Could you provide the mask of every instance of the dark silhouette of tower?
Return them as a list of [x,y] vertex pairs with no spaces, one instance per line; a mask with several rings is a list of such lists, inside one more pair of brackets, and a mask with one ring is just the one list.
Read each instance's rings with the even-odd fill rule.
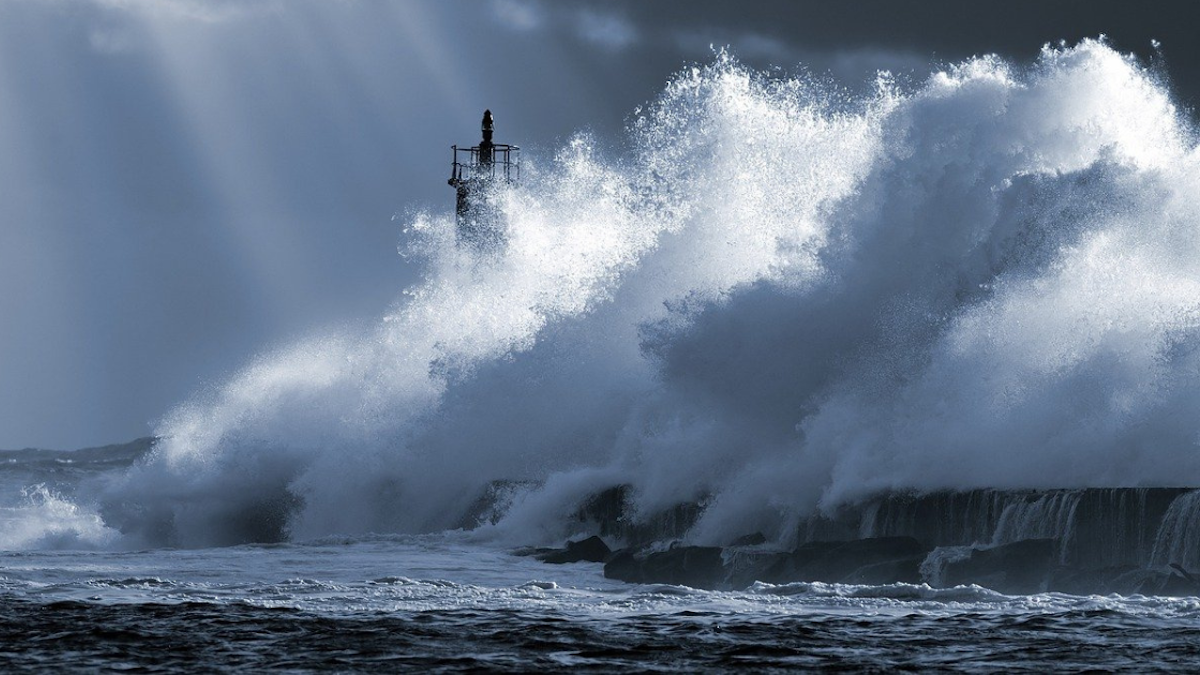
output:
[[478,145],[461,149],[456,145],[452,147],[453,155],[452,174],[448,182],[456,191],[456,220],[458,241],[479,248],[495,247],[503,242],[503,233],[499,213],[494,202],[496,188],[519,180],[520,168],[518,146],[493,143],[494,122],[491,110],[485,110],[481,125],[482,139]]

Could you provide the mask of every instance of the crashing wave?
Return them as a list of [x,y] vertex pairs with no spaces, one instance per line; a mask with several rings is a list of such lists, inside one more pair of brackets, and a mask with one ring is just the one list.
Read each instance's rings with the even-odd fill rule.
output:
[[917,86],[903,87],[881,74],[873,95],[855,99],[819,82],[754,73],[727,55],[678,74],[629,127],[630,155],[607,158],[588,136],[579,136],[499,199],[508,241],[502,254],[483,257],[454,246],[453,215],[420,214],[407,227],[408,251],[424,265],[425,277],[370,331],[320,336],[261,357],[235,377],[177,408],[159,428],[160,445],[104,495],[104,520],[146,543],[194,546],[362,532],[425,532],[456,527],[488,484],[537,485],[517,496],[494,527],[527,543],[566,535],[565,515],[607,485],[628,485],[635,514],[704,499],[705,508],[689,535],[696,542],[722,541],[752,530],[783,539],[808,517],[888,491],[1200,485],[1195,409],[1200,398],[1200,178],[1189,122],[1175,108],[1166,87],[1136,61],[1095,40],[1072,47],[1047,47],[1029,68],[984,56],[935,73]]

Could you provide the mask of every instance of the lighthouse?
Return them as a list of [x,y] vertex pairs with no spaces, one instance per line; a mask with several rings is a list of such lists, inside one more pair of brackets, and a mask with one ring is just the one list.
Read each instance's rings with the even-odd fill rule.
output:
[[481,125],[482,138],[479,144],[468,148],[452,147],[453,156],[452,171],[448,184],[456,189],[456,230],[459,244],[481,249],[496,248],[503,242],[503,227],[495,199],[499,187],[516,182],[520,178],[519,147],[493,142],[494,120],[491,110],[485,110]]

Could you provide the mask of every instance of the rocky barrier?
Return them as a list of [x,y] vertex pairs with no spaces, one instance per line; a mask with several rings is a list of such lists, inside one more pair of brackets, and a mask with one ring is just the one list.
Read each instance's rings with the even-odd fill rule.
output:
[[857,584],[926,583],[936,587],[976,584],[1006,593],[1066,592],[1080,594],[1105,593],[1171,595],[1200,595],[1200,576],[1188,571],[1200,568],[1200,490],[1177,488],[1125,488],[1061,490],[986,490],[884,495],[802,523],[792,543],[769,542],[760,533],[750,533],[721,547],[687,544],[687,532],[703,511],[703,503],[680,504],[655,514],[635,518],[629,508],[629,487],[615,486],[589,497],[575,515],[581,526],[597,532],[591,539],[569,543],[566,549],[537,551],[547,563],[603,558],[607,577],[637,583],[669,583],[711,589],[737,589],[756,583],[819,582]]

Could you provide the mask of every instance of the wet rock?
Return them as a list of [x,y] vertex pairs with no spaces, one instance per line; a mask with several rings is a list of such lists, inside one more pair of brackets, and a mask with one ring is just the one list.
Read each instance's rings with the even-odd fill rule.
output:
[[1200,595],[1200,586],[1195,577],[1185,571],[1168,567],[1150,569],[1135,569],[1119,576],[1111,582],[1112,592],[1128,595],[1136,594],[1179,597]]
[[[893,573],[913,579],[906,566],[910,559],[917,558],[917,566],[928,551],[919,541],[910,537],[882,537],[848,541],[828,542],[809,542],[798,547],[789,555],[767,572],[765,581],[776,583],[786,583],[804,581],[840,582],[864,568],[885,563],[894,563]],[[880,575],[885,572],[884,567],[874,570],[865,570],[864,574]]]
[[[1154,595],[1159,595],[1175,597],[1188,597],[1200,595],[1200,585],[1194,577],[1173,573],[1168,576],[1159,584],[1155,587]],[[1145,590],[1143,594],[1149,594]]]
[[668,550],[638,555],[627,549],[619,551],[611,557],[605,566],[605,577],[636,583],[656,583],[682,585],[698,588],[713,589],[723,587],[727,577],[721,549],[717,547],[687,546],[677,546]]
[[485,485],[461,517],[455,527],[459,529],[470,530],[488,524],[496,524],[508,512],[517,496],[536,488],[538,483],[533,481],[494,480]]
[[687,546],[681,546],[668,550],[648,555],[643,565],[644,577],[650,582],[683,585],[699,588],[715,588],[723,583],[726,575],[721,549],[717,547]]
[[605,563],[604,570],[604,577],[634,583],[643,583],[642,559],[637,556],[634,548],[625,548],[614,552]]
[[815,577],[816,562],[823,559],[846,542],[830,542],[819,541],[804,543],[787,555],[780,557],[774,565],[764,573],[763,581],[774,583],[789,583],[797,581],[825,581],[826,579]]
[[1041,592],[1047,589],[1052,574],[1057,566],[1056,555],[1059,543],[1054,539],[1029,539],[991,548],[973,549],[970,556],[962,560],[951,562],[946,565],[943,577],[945,584],[949,586],[975,584],[1004,593],[1024,594]]
[[791,553],[786,551],[780,552],[738,549],[725,549],[724,555],[727,577],[725,585],[731,589],[743,589],[758,581],[768,581],[773,578],[771,571],[783,564],[790,557]]
[[538,547],[524,546],[511,551],[511,555],[522,557],[537,557],[540,559],[542,556],[561,551],[564,549],[548,547]]
[[883,585],[899,583],[916,584],[922,583],[920,566],[924,559],[925,555],[917,555],[911,557],[892,560],[865,565],[842,579],[840,583],[860,585]]
[[598,536],[594,536],[578,541],[569,541],[564,549],[534,554],[539,559],[546,563],[557,564],[580,562],[603,562],[611,555],[611,548]]
[[730,545],[731,547],[748,546],[757,546],[766,543],[766,537],[760,532],[755,532],[755,533],[742,536],[733,541]]
[[1128,565],[1098,569],[1080,569],[1072,567],[1058,567],[1050,572],[1045,591],[1082,595],[1116,593],[1134,593],[1138,582],[1127,583],[1119,580],[1126,579],[1131,572],[1136,572],[1137,568]]
[[630,546],[637,546],[681,538],[695,524],[703,510],[703,499],[681,502],[653,513],[643,513],[631,517],[629,506],[632,490],[628,485],[616,485],[595,493],[585,500],[572,517],[578,523],[598,530],[599,535],[614,540],[619,540]]
[[601,536],[619,536],[623,529],[625,520],[626,502],[629,495],[629,487],[624,485],[618,485],[606,489],[592,495],[586,500],[575,515],[576,520],[586,523],[593,523],[599,526]]

